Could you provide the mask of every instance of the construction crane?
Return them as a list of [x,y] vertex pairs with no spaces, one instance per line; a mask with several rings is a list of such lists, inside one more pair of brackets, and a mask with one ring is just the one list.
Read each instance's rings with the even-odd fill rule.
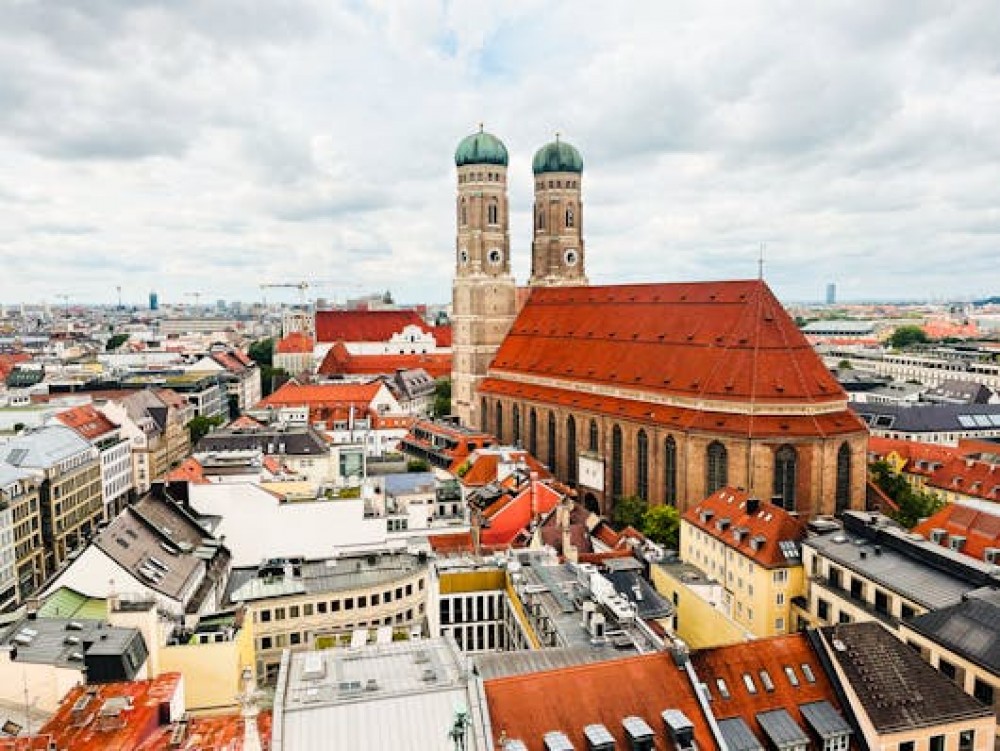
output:
[[64,317],[68,319],[69,317],[69,301],[70,297],[66,294],[56,294],[55,297],[62,300],[64,304]]
[[184,296],[193,297],[195,301],[195,308],[198,308],[200,306],[200,302],[201,292],[196,291],[196,292],[186,292]]
[[304,306],[306,301],[306,292],[310,285],[310,283],[306,281],[302,281],[298,282],[278,283],[263,283],[259,285],[262,291],[268,288],[294,288],[299,290],[301,304]]

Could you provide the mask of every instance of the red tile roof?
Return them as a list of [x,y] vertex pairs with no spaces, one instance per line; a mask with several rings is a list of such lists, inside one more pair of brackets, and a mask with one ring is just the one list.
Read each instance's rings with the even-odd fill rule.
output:
[[756,280],[713,282],[535,289],[496,355],[489,373],[501,380],[506,372],[639,390],[666,396],[744,402],[752,398],[759,404],[845,404],[846,395],[765,283]]
[[343,342],[337,342],[327,353],[318,369],[319,375],[365,375],[392,374],[401,369],[405,370],[421,368],[434,378],[446,377],[451,374],[452,358],[451,353],[425,353],[403,354],[363,355],[350,354]]
[[1000,457],[992,453],[991,455],[982,455],[956,456],[934,471],[926,483],[927,487],[991,501],[1000,501]]
[[490,377],[480,383],[479,392],[568,407],[649,424],[657,424],[673,430],[700,430],[712,433],[761,438],[780,436],[835,436],[862,433],[868,430],[857,416],[849,410],[812,415],[751,415],[734,412],[711,412],[703,410],[669,406],[657,403],[591,394],[571,388],[556,388],[537,386]]
[[366,410],[382,386],[381,382],[373,381],[365,384],[349,383],[331,383],[311,385],[302,385],[290,382],[284,384],[276,391],[261,401],[261,406],[352,406],[362,406]]
[[314,345],[313,339],[303,332],[292,332],[278,341],[275,346],[275,354],[308,354],[312,353]]
[[470,553],[474,551],[474,543],[470,532],[459,532],[461,533],[449,534],[428,535],[427,538],[431,547],[436,553],[445,555],[453,553]]
[[[159,730],[164,705],[168,705],[180,689],[181,677],[179,673],[166,673],[152,680],[102,684],[90,686],[79,685],[70,690],[61,703],[57,712],[42,729],[38,736],[48,736],[58,749],[71,749],[75,751],[135,751]],[[121,723],[115,723],[113,718],[98,718],[97,714],[104,702],[113,698],[126,698],[131,700],[132,706],[121,713]],[[83,715],[86,721],[81,723],[72,711],[76,702],[86,696],[93,691]]]
[[906,462],[902,470],[907,473],[929,477],[936,468],[944,464],[959,454],[959,450],[954,447],[937,445],[919,442],[870,436],[868,444],[868,454],[879,460],[883,460],[893,452]]
[[57,414],[56,418],[65,425],[71,428],[88,441],[92,441],[120,427],[91,405],[82,405]]
[[[805,537],[806,529],[803,521],[777,506],[760,501],[758,510],[752,514],[746,513],[746,504],[751,494],[727,486],[685,512],[682,519],[764,567],[781,567],[800,564],[799,560],[788,562],[780,548],[780,541],[800,541]],[[763,537],[759,549],[754,550],[752,540]],[[745,529],[746,533],[737,541],[735,529]],[[728,519],[729,523],[721,530],[718,521]],[[710,511],[710,516],[703,522],[703,515]]]
[[393,335],[401,332],[405,327],[413,325],[428,333],[434,333],[433,328],[426,323],[415,310],[387,310],[369,311],[347,310],[322,310],[316,312],[316,339],[320,342],[380,342],[389,341]]
[[0,379],[5,379],[18,363],[31,361],[31,356],[26,353],[15,353],[11,354],[0,354]]
[[[178,746],[172,742],[175,725],[163,725],[144,743],[134,751],[172,751],[177,748],[204,751],[243,751],[244,721],[238,714],[229,715],[193,717],[188,720],[183,745]],[[269,747],[273,715],[269,712],[261,712],[257,717],[257,728],[264,750]]]
[[526,451],[518,449],[512,449],[505,451],[498,448],[484,451],[478,450],[473,452],[466,457],[455,462],[450,471],[458,476],[464,466],[468,468],[458,477],[461,484],[467,487],[477,487],[498,481],[498,474],[501,463],[516,464],[522,463],[528,471],[537,473],[539,479],[552,479],[552,474],[543,464]]
[[656,731],[655,749],[665,751],[674,747],[664,739],[664,723],[660,714],[667,709],[680,709],[693,724],[696,744],[702,749],[713,749],[716,745],[689,680],[667,653],[655,653],[631,658],[581,665],[562,669],[494,679],[485,682],[485,690],[495,741],[503,731],[509,739],[521,739],[530,751],[544,751],[543,737],[546,732],[557,730],[564,732],[577,749],[588,748],[582,729],[588,724],[603,723],[617,741],[617,748],[628,748],[622,722],[626,716],[639,716]]
[[[844,716],[833,687],[823,669],[819,659],[803,633],[763,639],[700,651],[692,656],[692,664],[700,680],[707,686],[712,698],[712,710],[718,720],[739,717],[743,719],[765,747],[769,746],[766,735],[756,718],[756,713],[785,708],[804,732],[809,728],[799,708],[802,704],[823,700],[827,701]],[[774,687],[773,691],[767,690],[760,674],[762,670],[767,672]],[[757,693],[751,694],[745,683],[744,675],[750,675]],[[730,698],[723,698],[718,683],[719,678],[725,682]],[[794,671],[799,686],[793,685],[786,673],[786,666]],[[802,668],[803,664],[808,665],[816,682],[809,682]]]
[[433,326],[433,333],[437,346],[441,348],[451,348],[452,344],[452,326],[450,325]]
[[981,507],[974,508],[958,503],[951,503],[916,526],[913,531],[930,540],[931,530],[943,529],[948,535],[940,541],[942,545],[948,546],[950,536],[959,535],[967,538],[961,549],[962,553],[983,561],[986,548],[1000,548],[1000,504],[996,504],[995,510]]
[[185,482],[197,484],[207,484],[210,482],[205,475],[203,466],[193,457],[189,457],[169,473],[165,478],[165,482],[169,483],[178,482]]
[[547,514],[555,508],[563,496],[548,485],[534,478],[514,497],[503,497],[483,511],[483,525],[480,535],[482,544],[488,546],[504,546],[512,544],[526,529],[533,518]]

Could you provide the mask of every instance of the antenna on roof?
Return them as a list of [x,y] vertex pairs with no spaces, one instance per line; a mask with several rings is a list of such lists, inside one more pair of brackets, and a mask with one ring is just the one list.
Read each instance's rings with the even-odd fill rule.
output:
[[763,281],[764,275],[764,262],[765,244],[762,242],[759,249],[758,268],[758,279]]

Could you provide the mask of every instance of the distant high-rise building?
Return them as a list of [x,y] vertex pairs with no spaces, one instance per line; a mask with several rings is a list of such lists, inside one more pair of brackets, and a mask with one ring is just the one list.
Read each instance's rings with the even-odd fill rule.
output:
[[836,303],[836,284],[831,282],[827,284],[826,291],[826,305],[832,305]]
[[149,295],[149,308],[151,311],[155,311],[159,309],[158,300],[158,295],[155,291],[151,291]]

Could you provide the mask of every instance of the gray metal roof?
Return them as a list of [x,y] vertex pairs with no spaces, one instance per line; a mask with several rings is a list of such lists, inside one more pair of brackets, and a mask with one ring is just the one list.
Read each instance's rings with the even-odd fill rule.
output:
[[257,449],[265,453],[292,456],[318,456],[330,453],[330,447],[310,425],[283,429],[273,428],[265,428],[250,430],[219,430],[208,434],[199,441],[197,447],[198,452],[245,450]]
[[894,404],[852,403],[848,406],[872,428],[909,433],[938,432],[956,432],[974,430],[1000,430],[1000,404],[916,404],[909,406]]
[[852,733],[851,727],[836,709],[827,700],[821,700],[800,705],[799,708],[804,718],[811,728],[824,740]]
[[0,643],[17,648],[16,662],[52,665],[57,667],[83,669],[85,664],[83,658],[87,653],[102,654],[123,654],[137,635],[138,629],[113,627],[101,621],[81,619],[38,618],[32,619],[22,618],[5,631],[0,638]]
[[964,578],[900,553],[883,544],[879,546],[880,554],[875,554],[873,541],[848,533],[838,531],[808,538],[803,542],[804,546],[813,548],[828,559],[869,579],[902,596],[931,610],[947,607],[960,602],[965,594],[976,589],[981,585],[971,583]]
[[661,595],[637,571],[608,571],[603,575],[611,581],[618,593],[636,606],[640,618],[647,619],[667,618],[675,612],[672,603]]
[[419,472],[417,473],[398,473],[382,476],[385,484],[385,491],[387,495],[405,495],[423,492],[433,492],[436,487],[436,479],[433,472]]
[[995,591],[984,597],[971,597],[958,605],[922,615],[910,620],[907,625],[915,631],[926,636],[952,652],[985,668],[995,675],[1000,675],[1000,631],[996,628],[1000,620],[1000,594]]
[[741,717],[724,718],[718,721],[719,729],[730,751],[765,751],[764,746]]
[[807,745],[811,739],[784,708],[757,713],[756,718],[762,729],[767,735],[771,741],[778,749],[789,748],[794,746]]
[[[45,469],[92,448],[90,444],[71,428],[61,425],[48,425],[26,432],[15,438],[0,449],[0,460],[17,467]],[[96,460],[96,450],[94,454]]]
[[322,594],[368,588],[381,585],[390,585],[396,581],[411,577],[419,570],[427,567],[426,562],[421,562],[418,557],[407,553],[382,553],[314,560],[288,565],[289,572],[279,577],[262,578],[258,576],[259,566],[233,568],[231,572],[224,600],[231,603],[257,600],[299,594]]

